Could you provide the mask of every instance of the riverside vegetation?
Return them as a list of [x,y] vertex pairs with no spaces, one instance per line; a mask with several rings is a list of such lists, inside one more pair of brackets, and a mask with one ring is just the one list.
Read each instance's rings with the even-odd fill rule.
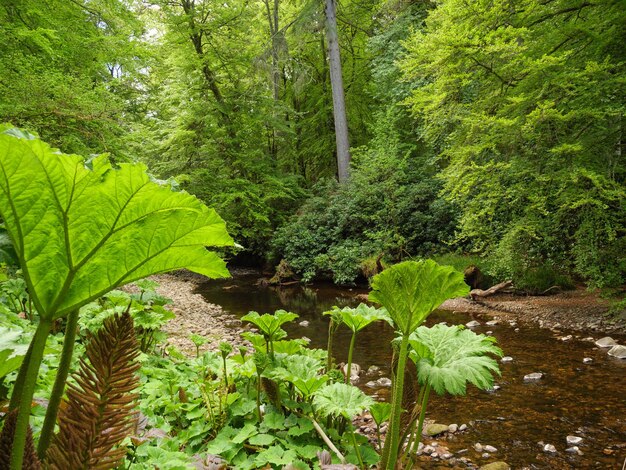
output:
[[[502,355],[492,339],[455,326],[419,326],[443,300],[469,292],[461,273],[429,260],[402,262],[373,277],[371,300],[383,306],[328,311],[332,330],[341,324],[353,330],[350,358],[358,331],[375,321],[386,321],[397,330],[398,356],[391,404],[376,404],[337,370],[326,350],[308,348],[305,339],[287,339],[282,326],[298,316],[284,311],[261,315],[253,311],[242,318],[258,327],[258,333],[243,333],[254,348],[237,350],[223,342],[217,352],[208,352],[190,360],[171,348],[165,357],[159,347],[159,328],[173,316],[166,309],[167,300],[154,293],[154,283],[140,280],[150,274],[185,267],[212,277],[228,275],[221,260],[204,246],[225,246],[232,243],[220,218],[193,197],[151,180],[141,166],[126,164],[113,168],[103,156],[94,160],[58,153],[37,138],[10,127],[0,134],[0,163],[5,177],[1,183],[2,217],[16,255],[18,283],[10,281],[1,299],[3,336],[0,352],[5,359],[2,370],[3,397],[9,397],[0,440],[0,459],[13,469],[46,467],[55,468],[188,468],[195,460],[205,465],[222,461],[239,468],[279,467],[310,468],[324,449],[332,449],[332,460],[364,467],[380,462],[381,468],[394,468],[400,460],[410,465],[411,453],[418,445],[430,389],[438,393],[464,394],[467,381],[481,388],[490,388],[499,367],[489,354]],[[379,424],[390,422],[383,449],[376,449],[354,430],[352,418],[369,408]],[[422,397],[411,411],[401,409],[407,357],[416,363]],[[135,281],[140,292],[131,295],[114,288]],[[35,309],[26,316],[22,310],[32,303]],[[93,207],[109,207],[95,214]],[[32,401],[36,394],[47,401]],[[411,419],[400,422],[405,412]]]

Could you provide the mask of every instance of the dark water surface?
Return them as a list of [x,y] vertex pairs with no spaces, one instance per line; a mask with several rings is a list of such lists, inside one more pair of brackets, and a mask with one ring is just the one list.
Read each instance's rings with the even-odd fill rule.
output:
[[[493,392],[484,392],[470,386],[466,397],[439,397],[432,393],[426,417],[444,424],[472,423],[467,431],[437,440],[453,453],[468,449],[463,455],[480,465],[503,459],[515,469],[524,467],[548,469],[621,469],[626,457],[626,360],[615,359],[582,338],[589,335],[563,330],[557,334],[549,330],[519,324],[519,332],[505,322],[496,326],[479,326],[475,332],[492,331],[505,355],[513,357],[513,362],[501,364],[502,376],[495,382],[502,388]],[[198,291],[209,301],[238,316],[254,310],[262,314],[284,309],[299,314],[298,322],[305,320],[310,324],[305,327],[296,323],[286,326],[290,337],[310,337],[312,347],[326,348],[328,319],[320,314],[334,306],[356,306],[359,302],[354,295],[368,292],[362,289],[342,289],[329,284],[320,284],[308,287],[267,288],[256,285],[260,273],[242,272],[225,281],[212,281],[199,287]],[[369,376],[363,373],[358,386],[371,395],[388,399],[389,388],[369,387],[365,384],[382,376],[389,377],[390,343],[394,333],[388,325],[380,323],[366,328],[357,337],[354,359],[365,370],[373,365],[380,367],[380,374]],[[484,323],[488,318],[438,311],[429,316],[428,324],[445,321],[451,324],[464,324],[474,318]],[[335,338],[334,355],[338,361],[346,361],[350,336],[346,328],[340,328]],[[576,435],[585,438],[580,446],[583,456],[565,453],[567,435]],[[472,448],[476,442],[495,447],[499,450],[486,460]],[[524,383],[523,376],[533,372],[545,373],[543,380],[533,383]],[[540,441],[554,445],[558,451],[556,455],[543,453]],[[574,335],[571,341],[560,341],[557,336]],[[626,336],[611,336],[622,344],[626,344]],[[583,364],[583,357],[593,357],[592,364]],[[432,468],[443,465],[433,463]]]

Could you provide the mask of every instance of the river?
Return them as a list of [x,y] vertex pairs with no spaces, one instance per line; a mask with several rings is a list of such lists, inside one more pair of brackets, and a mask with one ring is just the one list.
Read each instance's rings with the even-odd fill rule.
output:
[[[457,456],[464,456],[479,466],[499,459],[505,461],[513,468],[572,469],[596,468],[601,469],[621,469],[626,457],[626,361],[613,358],[584,338],[580,332],[561,330],[558,336],[573,335],[571,340],[561,341],[553,331],[525,325],[513,326],[506,322],[493,326],[486,326],[487,317],[441,311],[436,311],[428,319],[428,324],[445,321],[451,324],[464,324],[473,319],[482,322],[474,331],[482,333],[491,332],[506,355],[513,358],[512,362],[500,364],[502,376],[497,379],[498,391],[484,392],[470,386],[466,397],[439,397],[433,394],[428,407],[427,417],[442,424],[470,424],[466,432],[453,434],[437,440]],[[258,285],[259,272],[242,271],[230,279],[202,284],[197,289],[208,301],[219,305],[228,312],[240,316],[252,310],[267,314],[282,308],[300,315],[297,321],[286,327],[291,338],[305,336],[310,339],[312,347],[326,348],[328,319],[320,313],[334,306],[356,306],[359,302],[354,295],[368,292],[362,289],[339,288],[330,284],[273,288]],[[367,386],[382,375],[389,377],[390,343],[394,333],[388,325],[380,323],[369,327],[358,334],[354,360],[366,370],[373,365],[380,368],[380,373],[374,376],[363,374],[358,384],[365,392],[382,400],[388,398],[389,388]],[[337,361],[346,361],[350,335],[347,329],[339,329],[334,346]],[[581,436],[583,440],[579,447],[582,455],[566,453],[568,435]],[[476,443],[494,446],[499,450],[486,459],[473,448]],[[541,372],[545,376],[537,382],[524,382],[523,376],[533,372]],[[555,445],[557,454],[545,453],[540,442]],[[424,463],[425,468],[446,467],[446,462]],[[612,335],[621,344],[626,344],[626,336]],[[588,364],[582,363],[585,356],[594,360]],[[307,326],[299,325],[306,319]]]

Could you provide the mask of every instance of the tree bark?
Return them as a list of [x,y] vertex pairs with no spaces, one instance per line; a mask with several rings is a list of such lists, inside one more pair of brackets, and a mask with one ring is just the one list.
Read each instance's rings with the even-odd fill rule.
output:
[[349,179],[350,157],[347,120],[340,53],[338,41],[335,0],[326,0],[326,24],[331,85],[332,91],[334,120],[336,143],[338,175],[338,179],[341,184]]

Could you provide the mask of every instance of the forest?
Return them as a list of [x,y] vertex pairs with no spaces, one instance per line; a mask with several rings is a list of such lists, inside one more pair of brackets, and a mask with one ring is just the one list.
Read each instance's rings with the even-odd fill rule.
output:
[[[599,293],[623,319],[626,298],[626,9],[622,0],[474,0],[224,0],[1,0],[0,7],[0,251],[0,468],[226,468],[411,468],[420,449],[429,394],[466,395],[466,384],[491,391],[504,353],[493,336],[458,327],[421,325],[442,302],[510,280],[517,294],[537,295],[577,288]],[[232,344],[224,340],[207,352],[208,339],[189,332],[196,354],[169,348],[163,328],[175,315],[149,276],[184,268],[211,278],[228,277],[228,267],[255,267],[278,284],[328,282],[344,287],[369,286],[368,305],[327,309],[328,344],[320,350],[282,329],[299,317],[282,309],[267,315],[251,311],[240,319],[253,328]],[[390,402],[376,401],[350,383],[357,333],[375,321],[394,331]],[[352,335],[344,370],[333,357],[333,334],[341,326]],[[376,426],[376,439],[360,435],[352,421],[365,413]],[[477,273],[467,287],[467,270]]]

